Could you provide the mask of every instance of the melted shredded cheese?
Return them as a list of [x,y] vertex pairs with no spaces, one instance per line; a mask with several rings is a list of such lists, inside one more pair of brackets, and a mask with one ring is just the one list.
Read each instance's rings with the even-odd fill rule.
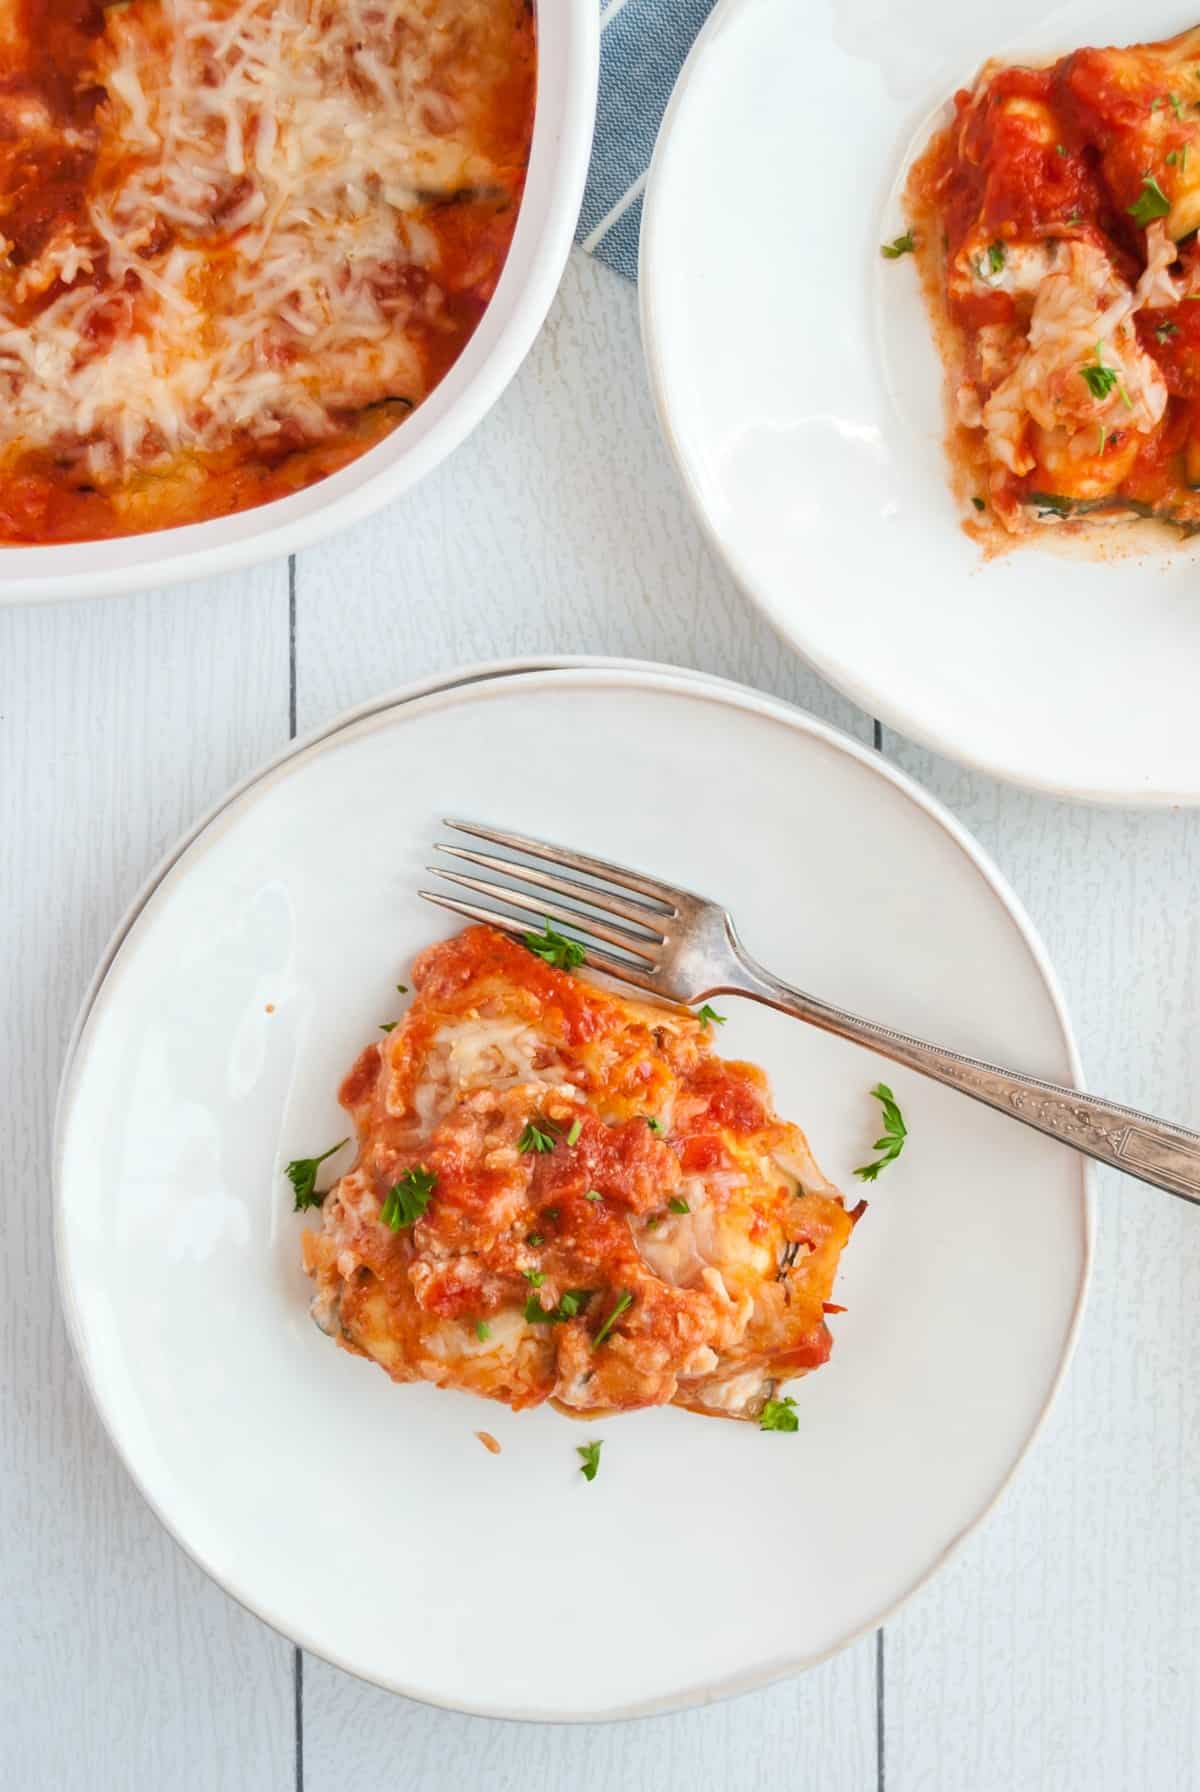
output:
[[[457,86],[464,44],[495,10],[482,0],[132,0],[109,9],[94,74],[108,95],[97,114],[97,160],[84,223],[50,243],[34,263],[0,285],[0,446],[82,447],[88,472],[101,484],[186,451],[214,451],[236,442],[293,446],[330,437],[344,413],[390,397],[421,398],[422,364],[404,328],[418,307],[433,321],[443,297],[434,279],[438,241],[419,215],[430,199],[487,186],[491,165],[471,145],[469,90]],[[43,309],[22,319],[23,301],[58,282],[62,288]]]

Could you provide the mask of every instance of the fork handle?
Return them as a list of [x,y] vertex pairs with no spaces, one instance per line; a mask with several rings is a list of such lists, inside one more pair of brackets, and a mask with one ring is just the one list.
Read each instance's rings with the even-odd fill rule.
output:
[[1200,1134],[1129,1107],[1088,1095],[1069,1087],[1011,1071],[928,1043],[853,1015],[790,986],[767,971],[740,948],[736,954],[745,983],[723,986],[731,993],[742,993],[842,1038],[864,1046],[963,1093],[1091,1157],[1196,1204],[1200,1204]]

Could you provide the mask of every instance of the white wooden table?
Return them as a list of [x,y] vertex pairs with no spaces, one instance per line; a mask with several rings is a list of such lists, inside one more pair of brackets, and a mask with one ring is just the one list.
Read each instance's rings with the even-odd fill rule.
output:
[[[1200,1213],[1108,1172],[1100,1177],[1099,1261],[1078,1359],[1046,1432],[996,1517],[894,1624],[801,1680],[702,1711],[612,1726],[538,1728],[458,1717],[392,1698],[296,1651],[212,1587],[156,1525],[102,1435],[68,1349],[53,1282],[48,1151],[59,1064],[78,1000],[110,929],[160,852],[224,789],[287,740],[376,692],[465,661],[547,650],[640,656],[710,669],[787,696],[868,741],[875,725],[790,656],[715,563],[686,507],[656,428],[643,376],[633,290],[576,253],[549,324],[518,379],[477,434],[435,477],[372,523],[284,564],[143,598],[0,613],[0,1242],[0,1785],[16,1792],[291,1792],[461,1792],[820,1788],[822,1792],[1192,1792],[1200,1770]],[[960,770],[883,730],[880,749],[940,795],[991,850],[1034,916],[1061,974],[1095,1087],[1197,1123],[1200,1073],[1200,814],[1099,812],[1034,798]]]

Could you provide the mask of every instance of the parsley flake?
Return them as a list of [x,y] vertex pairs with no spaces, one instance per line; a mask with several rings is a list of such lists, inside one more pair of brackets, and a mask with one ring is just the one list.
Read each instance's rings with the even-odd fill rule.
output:
[[583,1123],[580,1118],[576,1116],[566,1136],[566,1144],[572,1148],[577,1144],[582,1132]]
[[530,1246],[535,1248],[544,1244],[544,1236],[534,1231],[527,1234],[525,1241]]
[[524,933],[521,937],[526,948],[549,965],[564,970],[572,970],[586,962],[586,954],[582,943],[556,932],[548,918],[544,922],[544,933],[540,935],[532,932]]
[[993,241],[989,246],[987,251],[988,263],[991,272],[998,273],[1003,269],[1006,261],[1006,249],[1000,241]]
[[403,994],[408,993],[408,986],[398,984],[395,986],[398,993]]
[[381,1210],[380,1220],[393,1231],[412,1226],[426,1211],[438,1178],[424,1166],[416,1166],[408,1170],[390,1189]]
[[541,1288],[546,1279],[545,1273],[535,1269],[526,1269],[521,1272],[530,1283],[534,1289]]
[[531,1120],[527,1122],[518,1141],[518,1152],[525,1154],[532,1153],[545,1154],[553,1151],[555,1147],[557,1130],[550,1121],[543,1121],[540,1125]]
[[770,1399],[765,1402],[759,1414],[759,1428],[763,1431],[796,1432],[798,1428],[798,1421],[795,1411],[795,1401],[791,1396],[778,1400]]
[[642,1117],[644,1118],[651,1132],[657,1135],[661,1135],[665,1130],[662,1123],[657,1117],[646,1115]]
[[891,242],[881,245],[881,253],[884,258],[893,260],[915,251],[915,241],[910,228]]
[[697,1010],[697,1018],[703,1028],[711,1024],[722,1025],[726,1023],[726,1017],[720,1015],[706,1002]]
[[584,1193],[584,1199],[593,1203],[600,1201],[602,1198],[601,1192],[592,1188]]
[[982,497],[975,495],[971,500],[974,507],[977,511],[982,511],[986,508],[985,501]]
[[1155,336],[1160,343],[1164,343],[1172,336],[1178,332],[1178,325],[1171,321],[1167,320],[1158,324],[1155,329]]
[[1182,105],[1179,96],[1172,92],[1167,95],[1168,100],[1177,119],[1182,119]]
[[681,1197],[671,1197],[668,1201],[668,1207],[670,1211],[676,1214],[687,1214],[691,1211],[688,1201]]
[[633,1294],[628,1291],[622,1291],[612,1311],[597,1333],[592,1342],[592,1350],[597,1349],[611,1331],[616,1321],[633,1303]]
[[1067,153],[1065,146],[1061,143],[1057,143],[1055,147],[1056,153],[1059,157],[1065,157]]
[[477,1338],[482,1342],[489,1340],[493,1334],[490,1325],[485,1321],[481,1319],[475,1323],[475,1330]]
[[379,1030],[386,1034],[391,1032],[398,1023],[395,1021],[381,1024]]
[[1117,384],[1119,377],[1117,370],[1102,364],[1102,344],[1097,342],[1095,349],[1096,362],[1083,365],[1079,370],[1093,398],[1102,402]]
[[315,1189],[316,1176],[319,1166],[349,1142],[347,1137],[319,1156],[307,1159],[292,1160],[285,1168],[285,1173],[292,1184],[294,1192],[294,1211],[299,1212],[323,1204],[324,1192],[318,1194]]
[[884,1154],[876,1161],[855,1169],[853,1173],[863,1181],[875,1182],[881,1170],[897,1159],[906,1142],[907,1128],[892,1091],[885,1085],[879,1082],[870,1092],[881,1104],[883,1111],[883,1133],[872,1148]]
[[1154,220],[1167,215],[1170,210],[1170,203],[1154,176],[1147,174],[1143,176],[1141,190],[1135,203],[1125,209],[1139,228],[1145,228]]
[[592,1296],[592,1291],[585,1289],[569,1289],[564,1292],[555,1308],[547,1309],[542,1306],[536,1295],[532,1294],[526,1300],[523,1311],[526,1323],[543,1324],[557,1324],[575,1318],[586,1307]]
[[586,1480],[590,1482],[594,1480],[598,1471],[600,1451],[602,1447],[603,1440],[596,1440],[584,1445],[576,1447],[577,1454],[582,1458],[580,1471]]

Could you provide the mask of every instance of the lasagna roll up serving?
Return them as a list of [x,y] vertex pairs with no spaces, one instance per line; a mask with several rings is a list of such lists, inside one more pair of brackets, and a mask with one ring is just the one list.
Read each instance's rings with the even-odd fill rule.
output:
[[534,98],[533,12],[520,0],[0,0],[0,543],[53,543],[131,534],[228,514],[295,491],[346,464],[404,420],[444,375],[474,330],[499,278],[513,232],[529,154]]
[[906,196],[913,232],[904,246],[917,249],[947,370],[956,483],[974,511],[974,527],[1010,538],[1078,519],[1088,526],[1136,517],[1152,518],[1188,534],[1200,528],[1200,133],[1200,29],[1163,43],[1076,51],[1045,67],[986,65],[971,88],[955,95],[953,117],[913,168]]
[[364,1050],[340,1090],[357,1132],[357,1160],[323,1198],[320,1228],[303,1233],[304,1265],[316,1282],[313,1317],[344,1348],[372,1359],[398,1381],[427,1381],[523,1408],[547,1401],[579,1417],[673,1403],[720,1416],[761,1419],[768,1406],[793,1430],[792,1401],[775,1399],[779,1384],[822,1365],[832,1347],[826,1316],[840,1254],[856,1219],[817,1168],[801,1131],[776,1117],[762,1071],[718,1058],[712,1046],[721,1016],[628,1000],[575,975],[578,947],[551,932],[527,946],[477,926],[427,951],[414,967],[415,999],[404,1017]]

